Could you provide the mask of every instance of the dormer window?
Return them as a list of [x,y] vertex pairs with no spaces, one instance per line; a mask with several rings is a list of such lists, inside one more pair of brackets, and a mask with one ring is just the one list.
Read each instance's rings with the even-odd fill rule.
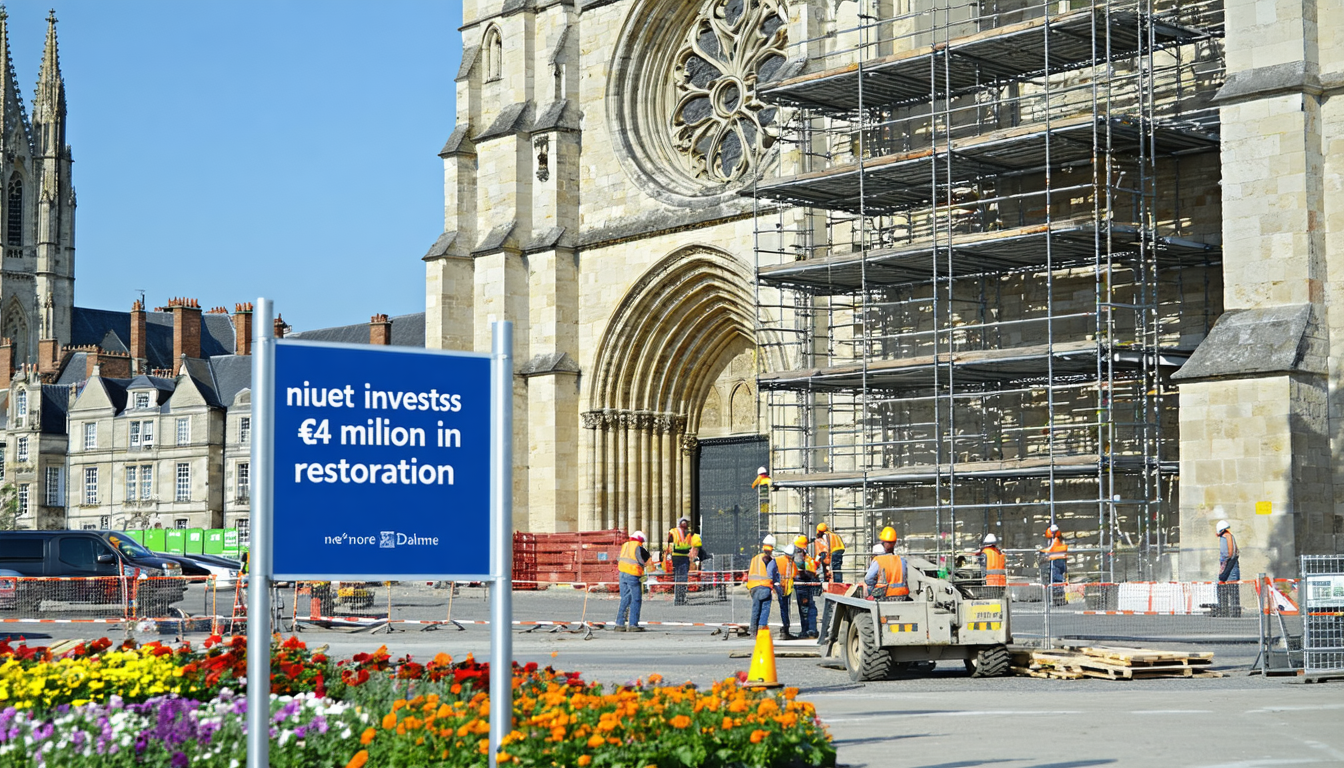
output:
[[497,27],[491,27],[486,33],[483,46],[483,50],[485,69],[485,81],[495,81],[502,78],[502,38]]
[[134,394],[134,409],[146,409],[150,407],[150,395],[146,392],[138,392]]
[[23,185],[21,180],[16,174],[9,183],[7,193],[6,246],[23,246]]

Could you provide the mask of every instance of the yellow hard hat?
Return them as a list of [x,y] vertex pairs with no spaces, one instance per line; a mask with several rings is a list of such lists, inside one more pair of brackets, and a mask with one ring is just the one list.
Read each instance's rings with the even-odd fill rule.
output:
[[884,542],[893,542],[897,541],[897,535],[893,527],[888,526],[883,528],[879,535],[879,539]]
[[698,547],[702,546],[702,541],[699,534],[693,534],[690,539],[690,542],[693,547]]
[[808,544],[808,538],[804,535],[800,535],[795,539],[794,543],[796,547],[806,547]]
[[828,531],[828,527],[826,523],[823,522],[818,524],[816,529],[817,533],[823,533]]

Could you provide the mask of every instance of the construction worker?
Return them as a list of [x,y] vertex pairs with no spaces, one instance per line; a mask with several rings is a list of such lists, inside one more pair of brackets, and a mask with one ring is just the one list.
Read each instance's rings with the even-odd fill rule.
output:
[[1240,580],[1239,561],[1239,548],[1230,529],[1230,523],[1226,520],[1220,520],[1216,525],[1216,534],[1220,543],[1219,573],[1217,580],[1218,605],[1220,615],[1228,617],[1240,617],[1241,613],[1240,601],[1237,592],[1239,587],[1234,583]]
[[976,552],[985,576],[986,597],[1001,597],[1007,585],[1006,578],[1006,558],[997,545],[997,538],[995,534],[989,533],[984,537],[982,547]]
[[1052,602],[1056,606],[1065,606],[1064,587],[1066,580],[1068,546],[1063,540],[1061,531],[1057,525],[1051,524],[1045,533],[1049,544],[1043,549],[1038,552],[1048,562]]
[[897,536],[895,529],[889,526],[883,528],[879,535],[881,554],[875,554],[865,576],[866,593],[869,598],[880,600],[909,600],[908,577],[907,567],[902,557],[894,553]]
[[697,534],[694,538],[690,531],[690,519],[684,516],[678,519],[678,526],[668,531],[666,545],[664,549],[664,568],[670,558],[674,576],[674,605],[684,605],[686,601],[687,585],[689,578],[690,564],[695,557],[699,539]]
[[754,637],[759,629],[768,629],[770,606],[776,586],[781,583],[773,552],[776,538],[772,535],[767,535],[762,542],[762,552],[751,559],[747,576],[746,585],[752,600],[750,624],[750,634]]
[[774,589],[779,603],[783,627],[780,640],[791,640],[795,638],[791,632],[790,610],[789,608],[794,589],[794,583],[798,573],[794,560],[796,549],[794,544],[786,544],[775,558],[775,566],[780,579]]
[[799,611],[799,622],[802,636],[809,638],[818,638],[816,602],[820,584],[816,561],[807,553],[808,541],[806,535],[799,535],[794,542],[795,551],[793,556],[797,574],[794,584],[794,589]]
[[845,548],[845,544],[840,536],[830,531],[828,526],[825,522],[817,524],[816,533],[818,559],[825,565],[826,580],[840,583],[844,582],[842,571]]
[[[615,631],[644,632],[645,628],[639,625],[639,619],[642,603],[642,581],[646,566],[650,560],[650,554],[644,545],[646,540],[643,531],[635,531],[622,546],[618,558],[620,597]],[[627,611],[629,619],[628,628],[626,624]]]

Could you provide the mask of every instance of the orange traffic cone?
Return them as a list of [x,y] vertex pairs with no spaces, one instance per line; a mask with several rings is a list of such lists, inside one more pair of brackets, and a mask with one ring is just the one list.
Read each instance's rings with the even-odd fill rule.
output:
[[743,687],[751,688],[777,688],[783,686],[777,680],[775,660],[772,637],[768,628],[763,627],[758,630],[753,654],[748,674],[748,678]]

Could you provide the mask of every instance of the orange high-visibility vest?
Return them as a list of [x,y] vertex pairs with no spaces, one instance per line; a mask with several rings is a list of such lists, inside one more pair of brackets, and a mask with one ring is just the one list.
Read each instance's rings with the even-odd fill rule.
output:
[[1225,536],[1227,540],[1227,547],[1228,551],[1227,558],[1228,560],[1239,557],[1239,551],[1235,539],[1229,530],[1225,530],[1218,536],[1222,537]]
[[1057,533],[1052,539],[1050,544],[1044,551],[1048,560],[1066,560],[1068,547],[1062,538],[1062,534]]
[[692,548],[691,537],[689,533],[683,534],[679,526],[669,531],[669,536],[673,539],[672,554],[678,556],[688,556]]
[[641,545],[637,540],[629,540],[622,547],[619,554],[619,561],[618,570],[622,573],[633,575],[638,577],[644,575],[644,567],[638,562],[638,551]]
[[982,548],[981,553],[985,556],[986,586],[1006,586],[1006,559],[1003,553],[995,545]]
[[770,555],[764,553],[756,556],[751,560],[747,577],[746,586],[748,590],[758,587],[772,587],[772,581],[768,575],[768,564]]
[[826,532],[827,551],[831,553],[838,552],[844,552],[846,548],[844,543],[840,536],[832,532]]
[[879,565],[878,580],[878,587],[886,585],[885,596],[890,597],[909,596],[909,591],[905,582],[903,561],[901,557],[893,553],[876,556],[873,561]]
[[792,594],[793,588],[793,583],[798,573],[798,569],[791,556],[780,554],[775,557],[776,568],[779,575],[785,596]]
[[829,564],[829,554],[825,538],[818,538],[813,541],[810,546],[816,559],[821,563]]

